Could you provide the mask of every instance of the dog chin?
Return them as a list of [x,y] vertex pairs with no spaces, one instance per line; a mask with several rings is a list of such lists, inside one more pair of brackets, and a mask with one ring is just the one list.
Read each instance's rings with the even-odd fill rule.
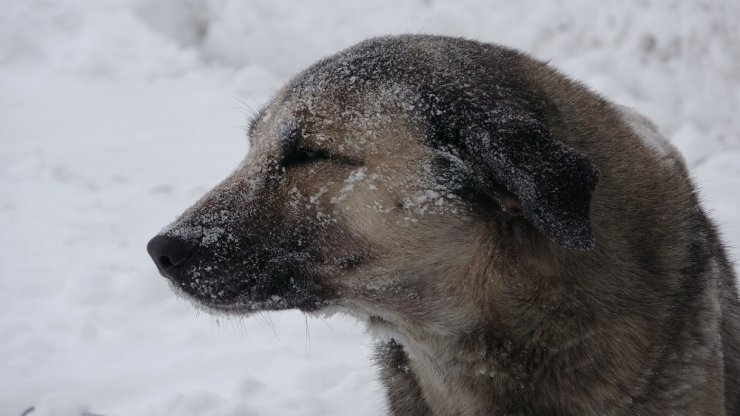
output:
[[184,300],[198,310],[213,315],[223,315],[221,314],[246,316],[253,312],[258,312],[255,310],[250,309],[250,305],[238,303],[225,303],[215,302],[211,300],[207,300],[193,296],[182,289],[175,284],[170,283],[170,286],[177,297]]
[[313,313],[333,307],[333,303],[329,300],[305,302],[300,302],[290,301],[284,297],[277,295],[273,295],[269,298],[265,300],[236,299],[232,301],[221,301],[218,297],[202,298],[191,294],[171,282],[170,285],[177,296],[187,301],[201,311],[211,314],[221,314],[247,316],[258,312],[297,309],[307,313]]

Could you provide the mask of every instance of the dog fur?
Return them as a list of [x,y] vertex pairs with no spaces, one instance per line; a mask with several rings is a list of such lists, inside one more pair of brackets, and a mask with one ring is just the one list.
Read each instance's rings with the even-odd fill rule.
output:
[[338,310],[360,318],[383,339],[377,347],[377,359],[392,415],[740,415],[740,310],[733,271],[716,230],[702,210],[681,156],[643,117],[603,99],[545,64],[513,50],[468,40],[436,36],[408,35],[371,39],[317,63],[290,81],[258,115],[250,127],[250,153],[234,172],[150,242],[149,252],[175,289],[209,310],[238,314],[295,308],[308,312]]

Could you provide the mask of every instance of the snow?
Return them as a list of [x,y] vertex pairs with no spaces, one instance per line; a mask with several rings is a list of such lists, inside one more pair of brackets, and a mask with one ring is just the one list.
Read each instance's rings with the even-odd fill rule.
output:
[[345,198],[347,193],[354,191],[354,184],[357,182],[361,182],[365,180],[365,168],[361,167],[351,172],[347,179],[344,181],[345,185],[340,190],[340,197],[332,197],[330,201],[332,204],[336,204]]
[[[207,316],[173,294],[144,251],[147,240],[233,170],[247,152],[246,122],[291,75],[320,58],[372,35],[422,32],[457,35],[514,46],[545,60],[609,98],[646,114],[683,154],[701,191],[705,205],[721,228],[734,259],[740,258],[740,121],[735,114],[740,105],[739,1],[626,1],[608,5],[585,0],[560,2],[463,0],[455,2],[427,0],[357,2],[266,0],[247,2],[236,0],[66,0],[0,1],[0,325],[0,408],[3,414],[18,415],[33,406],[32,415],[77,415],[87,412],[104,415],[376,415],[384,408],[383,395],[370,361],[372,340],[354,320],[338,315],[326,318],[308,317],[292,311],[251,316],[246,319]],[[439,199],[433,189],[408,202],[426,204]],[[197,231],[207,240],[220,232],[214,229]]]

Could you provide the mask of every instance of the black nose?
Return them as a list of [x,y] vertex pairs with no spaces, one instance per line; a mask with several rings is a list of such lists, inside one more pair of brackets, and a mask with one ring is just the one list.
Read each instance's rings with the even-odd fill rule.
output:
[[183,241],[177,238],[159,235],[151,239],[147,245],[147,250],[157,266],[162,275],[172,280],[178,280],[178,276],[182,276],[183,267],[190,256],[192,251],[190,247]]

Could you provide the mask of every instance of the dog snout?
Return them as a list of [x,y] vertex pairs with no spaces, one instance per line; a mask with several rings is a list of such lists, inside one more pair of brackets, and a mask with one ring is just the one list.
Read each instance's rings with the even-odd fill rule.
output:
[[190,257],[192,252],[192,248],[182,240],[177,238],[161,235],[157,235],[148,242],[147,246],[147,250],[163,276],[176,282],[183,273],[177,273],[182,270],[187,261]]

